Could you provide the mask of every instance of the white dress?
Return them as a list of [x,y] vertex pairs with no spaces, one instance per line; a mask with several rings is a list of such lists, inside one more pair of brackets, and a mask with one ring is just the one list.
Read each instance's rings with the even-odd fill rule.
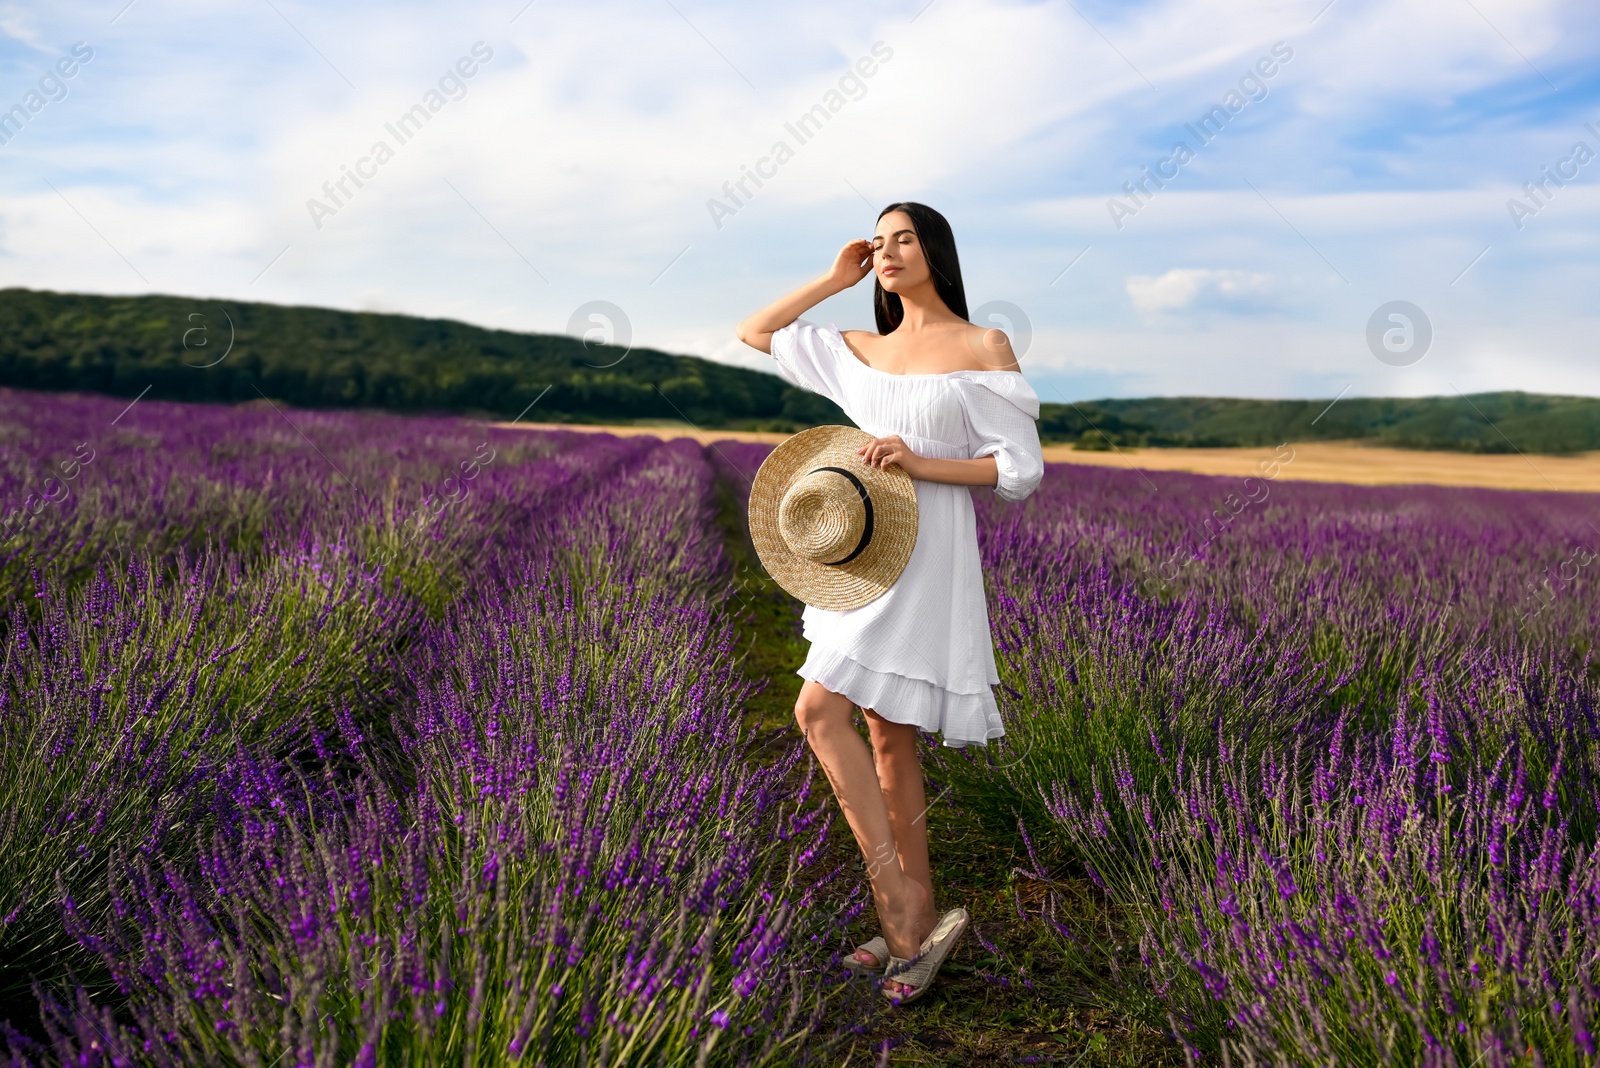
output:
[[[1005,734],[991,686],[999,683],[985,597],[971,491],[974,487],[916,479],[919,534],[904,572],[884,594],[860,608],[836,611],[807,606],[801,616],[809,652],[798,673],[888,720],[942,733],[945,747],[984,744]],[[1044,473],[1038,432],[1039,398],[1020,372],[996,370],[899,375],[872,368],[853,355],[836,327],[799,319],[771,335],[771,353],[786,381],[834,400],[856,425],[876,437],[898,434],[919,457],[965,459],[994,455],[999,482],[991,491],[1007,501],[1020,501],[1034,492]]]

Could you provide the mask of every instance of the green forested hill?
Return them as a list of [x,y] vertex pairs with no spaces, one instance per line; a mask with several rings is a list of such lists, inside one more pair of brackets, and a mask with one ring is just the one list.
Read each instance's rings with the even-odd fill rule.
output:
[[[715,429],[761,429],[789,432],[820,423],[850,422],[834,404],[769,374],[643,348],[587,347],[577,338],[486,329],[450,320],[247,302],[162,296],[111,297],[0,288],[0,386],[103,392],[193,401],[238,402],[269,398],[302,407],[374,407],[405,412],[454,412],[510,420],[538,398],[528,421],[603,423],[674,420]],[[1080,447],[1269,445],[1288,440],[1370,439],[1393,446],[1483,452],[1567,452],[1600,449],[1600,399],[1509,392],[1432,398],[1342,398],[1329,410],[1327,399],[1278,401],[1217,398],[1158,398],[1042,404],[1040,431],[1045,442],[1074,442]],[[229,338],[231,320],[234,346],[219,363]]]
[[[269,398],[302,407],[373,407],[405,412],[456,412],[510,420],[538,397],[528,421],[614,422],[681,420],[704,426],[789,431],[820,423],[849,421],[830,400],[790,386],[777,376],[645,348],[589,347],[576,338],[485,329],[450,320],[258,303],[163,296],[110,297],[0,288],[0,385],[34,389],[95,391],[132,396],[151,385],[148,397],[187,401],[240,402]],[[214,366],[228,344],[231,320],[234,337],[231,352]]]
[[1107,437],[1120,446],[1216,447],[1269,445],[1285,441],[1364,439],[1395,447],[1491,453],[1566,453],[1600,449],[1600,399],[1510,392],[1418,398],[1342,398],[1329,409],[1329,400],[1249,400],[1222,398],[1159,398],[1084,402],[1075,406],[1046,405],[1040,421],[1041,435],[1078,442],[1084,448],[1108,448]]

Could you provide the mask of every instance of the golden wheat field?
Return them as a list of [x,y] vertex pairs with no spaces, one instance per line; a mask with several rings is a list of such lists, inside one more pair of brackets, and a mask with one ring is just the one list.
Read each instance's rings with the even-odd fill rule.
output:
[[[1293,443],[1292,461],[1281,466],[1277,478],[1373,485],[1414,484],[1576,492],[1600,492],[1600,451],[1565,457],[1514,454],[1490,455],[1383,448],[1356,442]],[[1248,476],[1257,473],[1259,462],[1274,455],[1273,448],[1159,448],[1090,452],[1058,445],[1043,448],[1045,460],[1052,462],[1206,474]],[[778,443],[786,434],[705,430],[676,426],[613,426],[535,423],[492,423],[496,426],[546,430],[555,429],[610,433],[621,436],[652,435],[665,439],[689,436],[703,444],[723,440]]]

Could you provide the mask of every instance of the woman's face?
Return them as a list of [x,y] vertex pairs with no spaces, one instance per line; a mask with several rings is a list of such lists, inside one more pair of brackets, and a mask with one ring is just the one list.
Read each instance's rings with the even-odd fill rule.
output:
[[928,282],[930,275],[930,269],[911,219],[905,212],[895,211],[884,215],[878,222],[872,242],[874,250],[873,265],[879,282],[886,291],[902,292]]

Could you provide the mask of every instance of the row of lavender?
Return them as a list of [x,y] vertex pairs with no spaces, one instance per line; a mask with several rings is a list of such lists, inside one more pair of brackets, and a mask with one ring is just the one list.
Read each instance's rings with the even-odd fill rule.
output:
[[[1593,1064],[1600,942],[1600,868],[1593,855],[1600,796],[1600,726],[1593,647],[1600,611],[1587,572],[1600,531],[1600,500],[1573,495],[1292,484],[1275,479],[1294,458],[1287,446],[1248,481],[1053,465],[1041,491],[1020,507],[976,493],[1010,735],[988,752],[927,751],[931,767],[962,815],[988,816],[992,830],[1031,826],[1064,845],[1141,932],[1139,980],[1157,995],[1153,1012],[1191,1053],[1255,1063]],[[1105,985],[1103,936],[1062,926],[1052,912],[1039,918],[1061,938],[1063,954]],[[746,490],[768,447],[721,441],[709,458],[737,489]],[[1130,1007],[1129,987],[1114,982],[1107,994]]]
[[0,680],[0,970],[9,1025],[1,1045],[16,1064],[611,1063],[793,1063],[828,1059],[870,1003],[831,979],[842,918],[817,901],[822,823],[795,745],[778,764],[756,762],[738,714],[748,690],[720,604],[727,574],[713,520],[713,477],[701,449],[687,442],[490,430],[464,421],[167,404],[0,393],[0,501],[14,502],[0,536],[0,577],[8,602]]
[[[1600,534],[1600,501],[1593,496],[1408,487],[1362,488],[1276,481],[1290,446],[1251,481],[1056,465],[1031,501],[1013,508],[979,494],[980,525],[1012,735],[1003,762],[937,755],[958,793],[1065,842],[1094,882],[1137,922],[1144,975],[1172,1032],[1191,1051],[1255,1064],[1594,1064],[1600,1012],[1600,867],[1594,844],[1600,805],[1600,668],[1592,654],[1600,608],[1587,567]],[[1067,952],[1089,961],[1096,936],[1049,919]]]

